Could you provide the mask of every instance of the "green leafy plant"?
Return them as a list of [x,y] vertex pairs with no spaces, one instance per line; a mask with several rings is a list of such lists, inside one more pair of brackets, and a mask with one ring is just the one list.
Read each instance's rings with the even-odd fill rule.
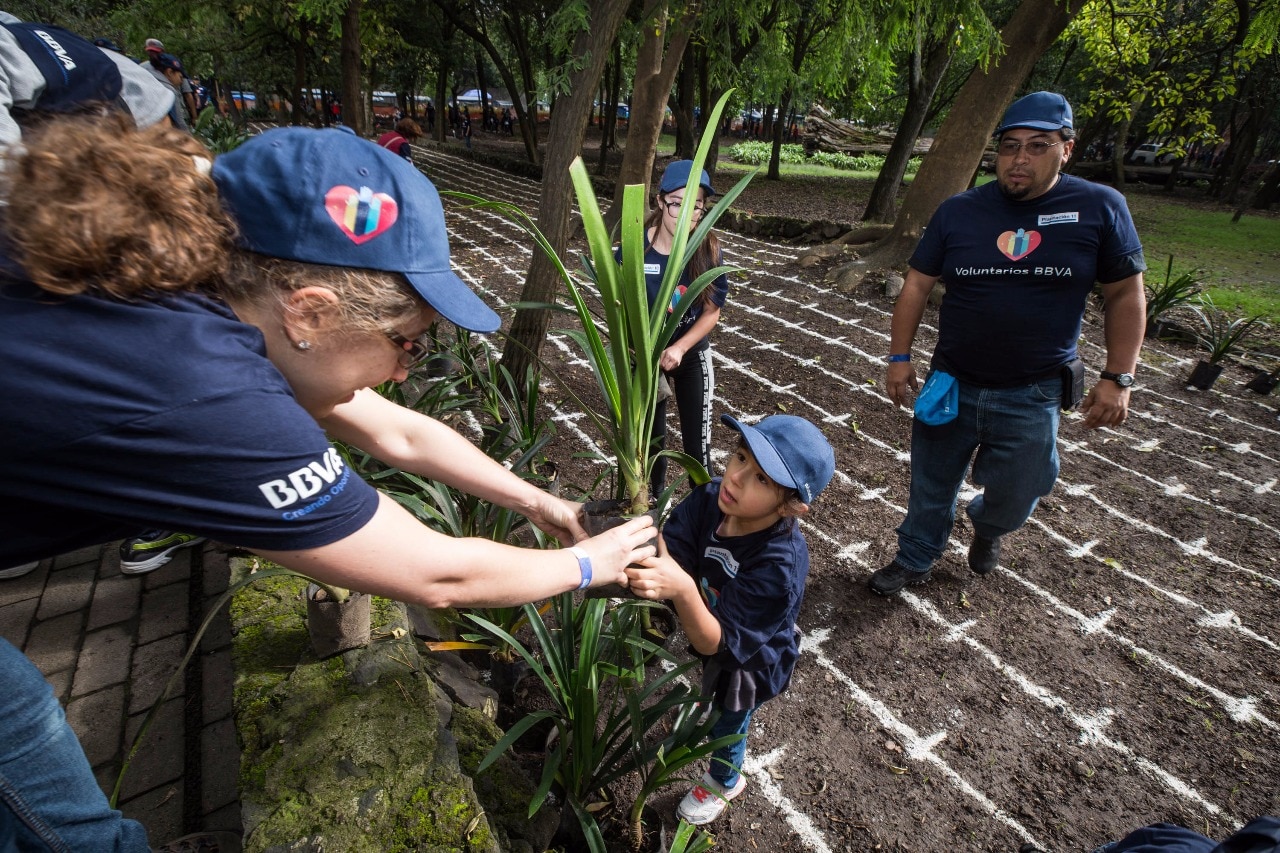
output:
[[703,853],[714,846],[714,841],[710,836],[695,826],[688,823],[682,819],[672,837],[668,853]]
[[[430,379],[416,374],[406,383],[388,383],[378,391],[393,401],[438,419],[470,421],[480,434],[478,446],[485,454],[525,479],[540,480],[546,463],[545,449],[554,435],[554,425],[540,413],[540,385],[531,370],[520,383],[490,352],[486,344],[460,328],[451,342],[441,338],[436,328],[432,363],[449,366],[446,376]],[[546,536],[519,513],[414,473],[386,466],[364,452],[345,449],[353,468],[433,529],[456,538],[477,537],[510,544],[529,537],[545,546]],[[458,640],[444,640],[427,644],[435,651],[484,650],[496,661],[510,663],[517,658],[510,647],[485,634],[466,633]],[[515,634],[524,626],[523,611],[518,607],[480,608],[469,611]]]
[[1210,298],[1202,295],[1198,305],[1189,308],[1200,321],[1200,327],[1195,333],[1198,342],[1207,352],[1206,360],[1211,364],[1217,364],[1226,358],[1242,349],[1243,343],[1254,327],[1262,322],[1262,318],[1259,314],[1251,317],[1232,317],[1216,306]]
[[[539,785],[529,807],[529,816],[537,813],[553,790],[575,814],[591,853],[605,853],[605,843],[596,815],[607,796],[607,787],[631,773],[639,774],[642,786],[627,810],[631,835],[639,833],[639,817],[649,796],[664,785],[692,780],[680,776],[689,765],[708,758],[712,752],[739,740],[739,734],[706,742],[715,717],[700,719],[695,709],[700,697],[684,676],[698,661],[678,662],[671,654],[642,636],[639,615],[656,604],[627,599],[611,609],[604,599],[592,598],[577,602],[571,592],[553,598],[549,623],[532,604],[524,608],[538,654],[496,625],[472,616],[478,627],[514,647],[546,689],[553,707],[533,712],[513,725],[480,763],[483,771],[535,725],[550,723],[554,729]],[[649,665],[660,658],[666,665],[656,677],[648,678]],[[677,719],[669,733],[661,734],[666,721],[674,711]]]
[[195,136],[200,139],[209,150],[215,154],[222,154],[231,151],[250,138],[251,134],[243,127],[227,117],[221,115],[211,104],[202,110],[194,123],[192,130]]
[[1170,310],[1185,306],[1192,302],[1203,289],[1198,277],[1202,271],[1194,270],[1183,273],[1175,278],[1172,273],[1174,257],[1170,254],[1165,277],[1162,282],[1146,282],[1146,318],[1148,335],[1152,334],[1156,326]]
[[[643,185],[625,186],[619,223],[622,261],[615,259],[614,247],[585,165],[579,156],[570,167],[589,250],[584,260],[585,278],[595,284],[596,299],[578,278],[571,275],[534,222],[516,206],[464,193],[450,193],[471,205],[502,212],[527,231],[559,271],[582,327],[565,332],[579,345],[596,381],[604,404],[600,412],[587,406],[568,383],[560,383],[582,407],[597,428],[618,470],[616,498],[626,502],[626,514],[638,515],[650,510],[649,478],[654,462],[660,455],[674,460],[697,482],[706,482],[709,477],[698,461],[680,451],[652,449],[653,424],[660,377],[660,357],[685,312],[716,277],[736,270],[722,265],[708,270],[691,282],[673,310],[668,312],[673,294],[695,251],[755,174],[748,174],[706,212],[697,228],[689,234],[700,175],[713,139],[705,134],[694,159],[663,281],[651,307],[648,299],[644,271],[646,202]],[[705,126],[718,127],[719,117],[730,94],[725,93]],[[674,489],[661,496],[653,496],[661,505]],[[558,305],[528,305],[524,306],[559,309]],[[598,303],[599,321],[592,309]]]

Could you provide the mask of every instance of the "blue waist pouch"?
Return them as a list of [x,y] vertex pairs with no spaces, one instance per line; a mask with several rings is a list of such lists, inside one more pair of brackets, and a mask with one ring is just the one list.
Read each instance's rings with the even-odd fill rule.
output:
[[945,424],[955,419],[958,414],[959,398],[959,388],[955,377],[943,371],[935,370],[929,375],[914,404],[914,415],[926,425],[935,426]]

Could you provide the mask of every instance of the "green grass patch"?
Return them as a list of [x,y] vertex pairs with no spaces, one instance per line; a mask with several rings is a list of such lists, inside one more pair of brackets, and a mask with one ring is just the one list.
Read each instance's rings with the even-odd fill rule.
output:
[[1246,214],[1237,223],[1231,223],[1234,212],[1197,206],[1139,191],[1127,193],[1127,197],[1152,273],[1163,276],[1169,255],[1174,257],[1174,275],[1198,269],[1197,278],[1205,284],[1215,304],[1233,314],[1264,316],[1272,325],[1280,321],[1280,218]]

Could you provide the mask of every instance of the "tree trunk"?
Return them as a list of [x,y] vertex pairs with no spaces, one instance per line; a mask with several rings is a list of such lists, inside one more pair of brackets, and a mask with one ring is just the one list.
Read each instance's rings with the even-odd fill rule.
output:
[[1079,10],[1084,0],[1074,0],[1074,9],[1052,0],[1023,0],[1000,35],[1007,52],[985,70],[976,67],[963,86],[907,194],[890,234],[875,245],[864,261],[867,266],[898,267],[909,257],[929,219],[942,201],[965,188],[1003,112],[1036,63]]
[[[592,6],[588,27],[575,38],[572,54],[583,59],[583,65],[570,75],[567,93],[559,97],[552,116],[539,203],[538,224],[556,254],[562,255],[568,243],[570,214],[573,206],[574,193],[568,169],[582,149],[592,97],[609,56],[609,50],[631,0],[598,0]],[[514,376],[523,376],[529,367],[534,367],[546,336],[550,315],[547,309],[519,309],[515,315],[502,359]],[[522,292],[522,301],[554,303],[561,284],[555,265],[540,251],[534,251],[528,277]]]
[[637,54],[631,111],[626,146],[619,174],[616,181],[613,205],[605,215],[605,222],[612,228],[620,215],[623,190],[628,183],[645,185],[647,198],[658,141],[662,128],[664,111],[675,74],[679,67],[690,36],[692,20],[690,16],[674,22],[668,19],[666,0],[650,0],[644,15],[644,38]]
[[676,94],[672,106],[673,115],[676,125],[676,144],[675,155],[677,159],[692,159],[696,152],[694,118],[694,68],[691,56],[686,45],[676,78]]
[[362,0],[348,0],[341,22],[340,59],[342,80],[343,122],[358,135],[365,136],[366,128],[361,101],[361,67],[360,20]]
[[300,27],[299,38],[293,43],[294,51],[293,96],[293,105],[290,123],[295,126],[303,125],[305,120],[304,105],[304,98],[310,98],[310,92],[304,92],[306,85],[306,57],[307,53],[306,34],[306,27]]
[[[464,33],[483,49],[493,62],[505,86],[512,95],[513,104],[517,114],[529,162],[537,166],[540,160],[536,138],[536,100],[525,106],[514,94],[519,91],[508,64],[486,32],[476,27],[466,16],[444,0],[435,0],[436,4],[454,26]],[[533,111],[532,118],[525,116],[530,105]],[[483,109],[480,119],[483,128]],[[479,81],[483,84],[483,76]]]
[[[955,25],[953,24],[944,37],[935,41],[930,39],[927,45],[922,44],[923,39],[918,39],[912,58],[907,101],[901,121],[871,193],[863,217],[864,222],[891,223],[896,217],[897,195],[935,93],[952,59],[952,48]],[[927,57],[923,55],[927,48]]]

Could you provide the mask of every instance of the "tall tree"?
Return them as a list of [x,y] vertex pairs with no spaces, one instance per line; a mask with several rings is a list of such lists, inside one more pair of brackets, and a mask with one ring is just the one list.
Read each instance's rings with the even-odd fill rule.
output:
[[1023,0],[1000,35],[1006,52],[987,67],[975,67],[958,95],[904,201],[890,234],[875,244],[860,265],[868,267],[898,267],[908,258],[930,217],[943,200],[965,189],[1003,112],[1042,55],[1078,12],[1081,0]]
[[640,23],[642,38],[637,55],[626,147],[615,187],[614,204],[606,214],[606,220],[611,227],[616,222],[621,210],[622,195],[627,184],[640,184],[646,186],[646,198],[669,93],[689,40],[695,11],[690,6],[680,10],[675,20],[670,19],[668,0],[647,0]]
[[[488,27],[488,14],[501,14],[499,10],[494,9],[487,5],[457,2],[457,0],[434,0],[435,4],[443,11],[453,25],[483,48],[492,61],[512,98],[519,122],[527,156],[530,163],[538,164],[540,159],[535,132],[536,122],[536,102],[526,103],[517,95],[521,90],[505,57],[490,35]],[[528,116],[528,109],[533,109],[533,117]]]
[[[566,90],[558,95],[552,116],[540,194],[538,224],[556,254],[562,255],[568,243],[570,215],[574,196],[568,167],[582,150],[587,124],[592,108],[592,100],[610,53],[610,48],[631,0],[593,0],[585,27],[579,30],[573,42],[572,53],[576,67],[568,74]],[[515,376],[523,376],[535,363],[545,339],[550,318],[547,309],[524,309],[517,310],[503,354],[503,361]],[[548,303],[554,302],[561,284],[554,264],[540,252],[534,252],[522,296],[522,301]]]

